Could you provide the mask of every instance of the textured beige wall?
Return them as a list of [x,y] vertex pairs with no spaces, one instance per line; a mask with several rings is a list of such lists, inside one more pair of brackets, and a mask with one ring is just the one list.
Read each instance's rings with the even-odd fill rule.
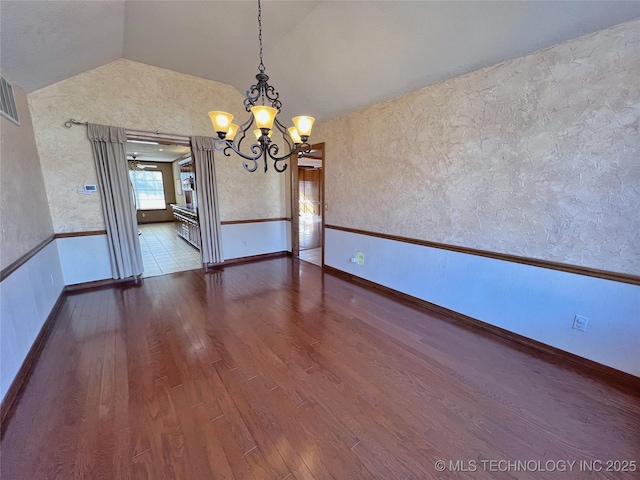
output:
[[0,268],[6,267],[53,234],[53,230],[34,133],[26,96],[23,90],[14,84],[13,89],[20,122],[20,126],[0,116],[0,181],[1,185],[0,196],[0,229],[1,233]]
[[[84,127],[63,128],[63,122],[71,118],[81,121],[140,129],[192,135],[214,136],[207,111],[217,109],[229,111],[244,120],[246,116],[242,106],[243,96],[235,89],[228,85],[126,60],[120,60],[70,78],[29,94],[29,101],[55,232],[68,232],[105,229],[98,195],[80,195],[75,192],[86,183],[96,183],[97,179],[90,146]],[[266,174],[259,171],[251,174],[244,170],[238,157],[229,158],[219,153],[217,167],[220,207],[222,220],[282,217],[285,213],[285,178],[271,171]]]
[[326,141],[326,223],[391,234],[619,272],[640,275],[640,21],[634,21],[448,81],[353,114],[320,124],[314,129],[314,142]]

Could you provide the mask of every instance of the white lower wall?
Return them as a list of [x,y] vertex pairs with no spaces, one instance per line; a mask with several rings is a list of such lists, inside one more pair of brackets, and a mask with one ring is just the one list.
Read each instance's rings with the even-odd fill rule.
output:
[[[472,255],[346,232],[327,228],[325,232],[325,264],[335,268],[546,344],[640,377],[640,286]],[[587,330],[583,332],[572,328],[575,313],[588,317]],[[365,266],[359,266],[349,261],[358,252],[365,253]]]
[[[89,235],[83,236],[56,239],[63,276],[65,285],[70,285],[112,278],[106,235]],[[279,221],[221,225],[224,260],[291,250],[290,221]]]
[[64,278],[64,285],[70,285],[112,278],[112,274],[106,234],[101,235],[93,235],[56,239],[57,244],[60,257],[60,262]]
[[43,325],[64,287],[63,277],[56,242],[52,241],[34,256],[0,283],[0,396],[3,400],[8,389],[18,372]]
[[290,222],[285,220],[277,221],[222,225],[222,239],[224,260],[226,260],[276,252],[291,251],[290,226]]

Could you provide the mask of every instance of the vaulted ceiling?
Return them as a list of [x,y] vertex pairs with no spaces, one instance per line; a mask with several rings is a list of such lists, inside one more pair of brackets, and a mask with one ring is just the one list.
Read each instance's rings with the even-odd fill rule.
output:
[[[284,103],[284,115],[309,114],[325,120],[402,95],[426,86],[547,47],[609,26],[640,17],[640,2],[598,1],[445,1],[270,1],[263,1],[263,29],[266,71]],[[3,74],[29,92],[118,59],[123,58],[231,84],[243,93],[254,82],[258,64],[257,43],[257,7],[254,1],[2,1],[0,5],[0,61]]]

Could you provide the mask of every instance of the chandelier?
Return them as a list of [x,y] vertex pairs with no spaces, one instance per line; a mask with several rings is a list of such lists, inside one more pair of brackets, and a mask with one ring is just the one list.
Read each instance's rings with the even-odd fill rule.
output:
[[[242,166],[251,173],[258,169],[258,160],[262,157],[264,161],[264,169],[266,173],[269,159],[273,160],[273,166],[276,172],[283,173],[286,169],[288,164],[278,165],[293,155],[301,152],[308,153],[312,147],[307,143],[315,118],[307,116],[297,116],[292,119],[294,126],[286,129],[275,116],[280,112],[282,104],[279,98],[279,94],[268,82],[269,78],[266,74],[263,59],[261,10],[260,0],[258,1],[259,51],[259,72],[256,76],[257,82],[248,89],[243,103],[246,111],[251,113],[249,117],[241,126],[232,122],[234,116],[226,112],[218,111],[209,112],[213,127],[218,136],[214,144],[216,150],[223,152],[226,156],[230,156],[230,152],[234,152],[245,160]],[[285,144],[289,147],[290,152],[278,157],[280,147],[271,139],[274,129],[279,131]],[[258,142],[250,145],[249,149],[251,153],[245,153],[241,151],[242,144],[250,129]],[[253,129],[254,121],[257,128]]]

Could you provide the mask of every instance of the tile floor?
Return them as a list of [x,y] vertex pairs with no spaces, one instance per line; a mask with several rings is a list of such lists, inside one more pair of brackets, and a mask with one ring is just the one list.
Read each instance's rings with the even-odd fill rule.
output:
[[300,259],[319,266],[322,266],[322,247],[318,248],[304,250],[299,251],[299,257]]
[[317,215],[305,214],[299,216],[299,244],[301,249],[306,249],[321,247],[322,237],[321,239],[322,231],[322,217]]
[[139,237],[143,260],[144,270],[143,277],[151,277],[187,270],[201,268],[201,256],[200,251],[178,236],[173,223],[139,224],[139,228],[142,233]]

